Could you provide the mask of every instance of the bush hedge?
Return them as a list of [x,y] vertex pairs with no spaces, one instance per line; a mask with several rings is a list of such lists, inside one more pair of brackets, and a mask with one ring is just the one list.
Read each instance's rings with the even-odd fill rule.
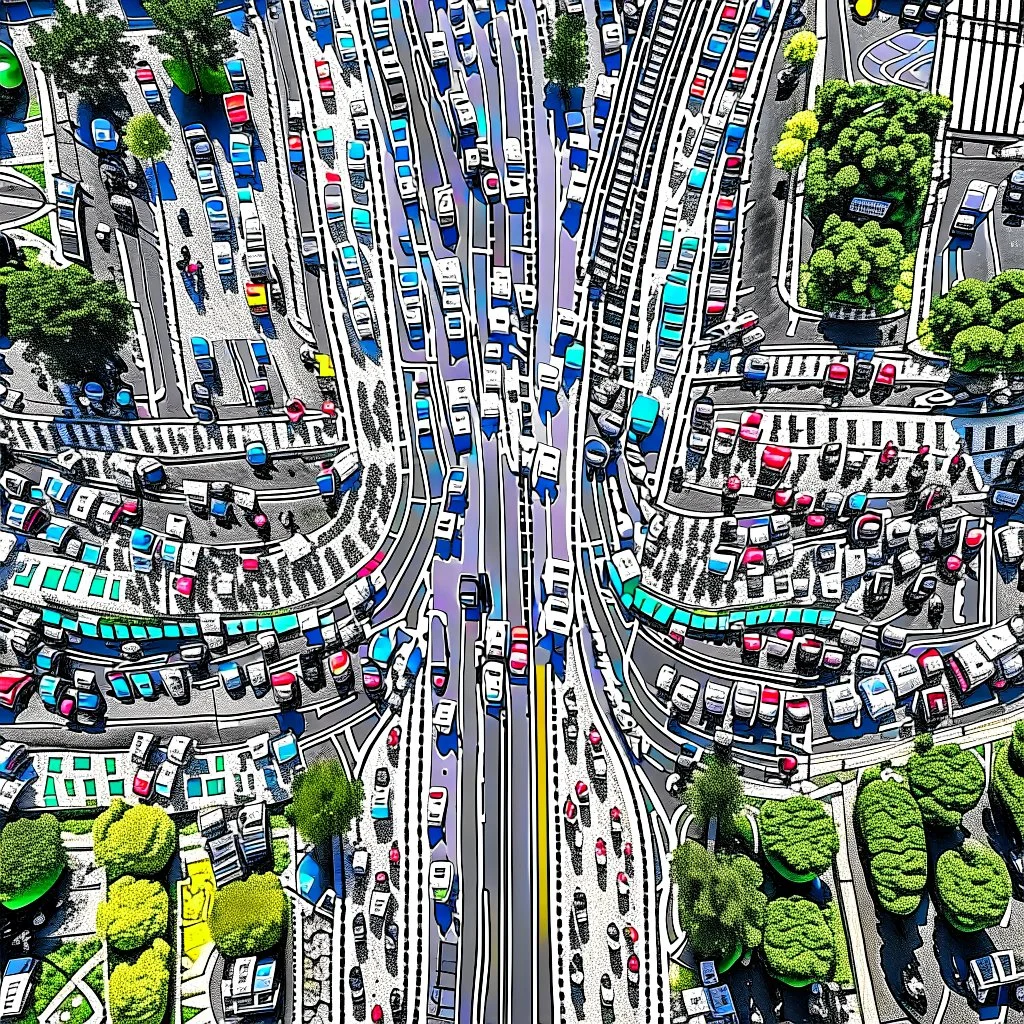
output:
[[977,804],[984,790],[985,780],[984,768],[972,751],[963,749],[954,743],[935,746],[931,734],[927,733],[919,737],[907,765],[907,779],[911,792],[918,804],[925,825],[956,829],[961,823],[963,814]]
[[763,949],[768,970],[774,977],[797,984],[826,980],[832,976],[836,962],[835,940],[831,926],[815,903],[797,895],[775,900],[768,904],[765,919]]
[[800,794],[781,801],[767,801],[761,808],[759,826],[762,848],[774,867],[783,869],[781,873],[794,881],[808,881],[824,872],[830,865],[839,848],[837,830],[831,817],[820,802]]
[[143,951],[134,963],[122,963],[116,966],[110,975],[109,995],[108,1002],[112,1024],[161,1024],[167,1009],[170,976],[169,971],[170,947],[163,939],[157,938],[150,947]]
[[57,819],[51,814],[46,813],[37,818],[18,818],[8,822],[0,833],[0,902],[14,906],[26,905],[45,893],[60,876],[67,864],[67,856]]
[[950,925],[962,932],[975,932],[998,924],[1006,911],[1012,894],[1012,886],[1007,866],[1001,857],[985,844],[969,839],[958,849],[947,850],[939,858],[936,865],[936,887],[938,908]]
[[97,817],[93,827],[94,855],[97,864],[106,867],[109,879],[115,879],[125,875],[150,876],[160,873],[167,865],[177,846],[177,831],[174,822],[162,808],[146,805],[129,806],[123,799],[115,798],[108,809]]
[[107,899],[97,906],[96,923],[98,935],[106,938],[109,944],[121,951],[135,951],[166,932],[168,921],[168,892],[159,882],[124,876],[108,886]]
[[857,798],[854,811],[854,821],[868,858],[868,871],[877,900],[882,908],[896,915],[909,915],[917,909],[927,881],[926,845],[921,812],[906,786],[894,779],[875,779],[862,787]]
[[1024,720],[1017,722],[1010,742],[1000,747],[994,757],[991,782],[992,790],[1012,820],[1021,842],[1024,842],[1024,769]]
[[276,945],[286,931],[290,903],[278,877],[270,872],[253,875],[246,879],[233,882],[218,890],[214,896],[209,922],[212,938],[225,957],[236,957],[262,953]]

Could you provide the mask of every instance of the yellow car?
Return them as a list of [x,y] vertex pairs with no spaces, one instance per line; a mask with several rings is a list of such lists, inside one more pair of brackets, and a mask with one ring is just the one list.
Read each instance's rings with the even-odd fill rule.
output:
[[247,282],[245,286],[245,293],[246,301],[251,313],[258,316],[268,314],[269,310],[266,285],[253,282]]

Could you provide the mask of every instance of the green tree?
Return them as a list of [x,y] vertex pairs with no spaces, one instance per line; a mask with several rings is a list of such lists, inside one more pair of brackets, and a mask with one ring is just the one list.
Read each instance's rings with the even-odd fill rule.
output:
[[278,877],[270,872],[229,883],[215,893],[209,919],[211,937],[225,957],[234,957],[258,954],[274,947],[286,932],[290,904]]
[[936,887],[938,908],[950,925],[962,932],[974,932],[999,924],[1006,910],[1012,894],[1012,886],[1008,870],[1003,858],[986,845],[968,838],[959,849],[950,849],[941,854],[936,865]]
[[806,881],[821,874],[831,865],[832,859],[839,850],[839,842],[835,824],[821,802],[802,795],[795,795],[780,801],[768,801],[762,806],[759,819],[759,830],[763,850],[771,863],[796,880]]
[[752,950],[761,944],[766,898],[760,890],[764,876],[756,863],[743,856],[714,855],[700,844],[687,840],[673,852],[671,866],[672,878],[677,890],[680,919],[694,950],[702,957],[720,958],[730,956],[739,945]]
[[953,339],[950,351],[951,365],[956,369],[968,372],[984,371],[993,373],[1004,360],[1007,338],[1003,333],[990,326],[973,326],[958,332]]
[[780,170],[791,171],[796,169],[803,160],[806,153],[806,146],[801,140],[791,137],[783,137],[773,149],[772,154],[773,165]]
[[962,749],[954,743],[935,746],[932,734],[924,733],[915,740],[915,750],[907,763],[907,778],[910,789],[920,808],[924,825],[951,828],[959,827],[965,812],[976,806],[984,790],[985,780],[984,768],[973,752]]
[[569,90],[582,84],[589,74],[589,46],[585,20],[581,15],[565,14],[556,19],[554,35],[544,60],[544,73],[546,78],[559,86],[564,96],[568,96]]
[[144,0],[144,6],[159,33],[151,39],[159,51],[168,55],[171,59],[186,64],[201,90],[206,73],[218,67],[234,53],[230,22],[224,17],[217,14],[216,0]]
[[117,965],[110,974],[108,1001],[112,1024],[160,1024],[166,1014],[170,978],[169,971],[170,947],[164,939],[156,938],[151,947],[145,949],[134,963],[124,962]]
[[877,900],[884,909],[896,915],[909,915],[918,908],[927,879],[926,845],[921,813],[907,787],[895,779],[874,778],[861,787],[854,807],[854,822],[866,850],[869,873]]
[[743,796],[743,788],[735,765],[712,754],[704,760],[702,769],[696,773],[686,789],[684,799],[699,824],[706,829],[712,819],[717,818],[719,835],[726,837],[732,834],[734,820],[741,808]]
[[946,294],[932,299],[926,324],[922,328],[922,336],[929,348],[939,352],[949,353],[955,334],[972,326],[988,326],[993,314],[992,290],[989,283],[971,278],[967,278],[955,283]]
[[8,822],[0,833],[0,903],[26,905],[43,894],[56,880],[67,865],[67,857],[58,822],[52,814],[46,813],[36,819],[16,818]]
[[167,865],[177,846],[177,827],[163,808],[147,805],[129,806],[122,798],[114,798],[109,808],[96,817],[93,827],[94,855],[97,864],[106,868],[109,880],[125,875],[150,876],[160,873]]
[[789,137],[796,138],[806,143],[814,139],[820,129],[814,110],[803,110],[797,112],[788,119],[783,130],[782,137]]
[[163,885],[156,881],[123,876],[112,883],[108,888],[106,900],[99,903],[96,912],[96,932],[117,950],[134,951],[149,943],[153,939],[166,933],[168,921],[168,894]]
[[40,360],[49,374],[58,380],[77,383],[85,376],[108,373],[134,329],[131,305],[115,283],[97,281],[87,269],[75,264],[58,268],[31,257],[23,268],[7,267],[0,269],[0,289],[3,293],[8,337],[25,344],[25,356],[30,362]]
[[293,781],[292,801],[286,809],[286,815],[307,842],[317,845],[348,832],[352,819],[361,813],[364,795],[361,779],[350,780],[341,762],[322,759],[314,762]]
[[1017,720],[1010,741],[997,749],[993,760],[992,779],[992,791],[1014,823],[1019,841],[1024,842],[1024,720]]
[[171,143],[168,133],[154,114],[147,112],[133,116],[128,122],[125,129],[125,144],[129,151],[139,159],[148,161],[152,164],[161,159],[170,151]]
[[804,30],[796,33],[787,43],[784,50],[784,59],[792,65],[803,67],[814,61],[818,47],[818,41],[814,32]]
[[835,936],[821,909],[814,903],[801,897],[794,895],[769,902],[765,916],[763,953],[769,972],[778,979],[799,983],[828,980],[836,966]]
[[1007,332],[1014,327],[1024,323],[1024,298],[1015,298],[1004,303],[994,312],[990,321],[990,326],[1001,332]]
[[32,42],[28,54],[54,82],[58,89],[68,93],[76,93],[87,103],[94,104],[106,98],[117,95],[126,77],[125,69],[133,65],[138,47],[125,37],[127,26],[123,18],[113,15],[100,16],[106,5],[100,0],[87,0],[84,12],[73,11],[63,0],[57,0],[55,17],[49,28],[37,22],[28,27]]

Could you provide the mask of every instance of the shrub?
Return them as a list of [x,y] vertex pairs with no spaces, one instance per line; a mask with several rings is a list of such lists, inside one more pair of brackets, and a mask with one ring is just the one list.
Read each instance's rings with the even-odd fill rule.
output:
[[1006,911],[1013,890],[1007,866],[1001,857],[983,843],[968,838],[960,848],[947,850],[939,858],[936,865],[936,887],[938,908],[950,925],[962,932],[973,932],[998,924]]
[[135,951],[166,932],[168,921],[168,892],[159,882],[147,880],[137,880],[129,876],[123,876],[108,887],[107,900],[99,904],[96,911],[96,927],[99,935],[106,938],[109,944],[120,951]]
[[350,780],[340,761],[323,759],[315,761],[293,781],[292,801],[286,809],[286,815],[306,841],[318,845],[347,832],[353,818],[361,812],[363,801],[363,786],[360,780]]
[[735,765],[712,755],[704,760],[703,765],[686,788],[684,800],[701,826],[706,829],[712,819],[717,818],[719,834],[723,836],[731,835],[735,820],[742,804],[743,788]]
[[868,870],[877,900],[882,908],[898,915],[912,914],[918,906],[927,880],[926,846],[921,813],[909,791],[904,785],[893,779],[877,779],[862,787],[857,798],[854,811],[854,821],[868,855]]
[[763,950],[768,969],[777,978],[801,982],[826,980],[832,975],[836,961],[835,939],[830,925],[817,905],[798,895],[771,901],[768,905],[765,917]]
[[780,138],[779,143],[773,148],[772,155],[773,164],[778,170],[792,171],[801,163],[806,153],[806,146],[801,140],[791,137]]
[[818,132],[819,126],[817,118],[813,110],[802,110],[794,114],[786,121],[783,131],[783,137],[790,137],[798,139],[806,143],[814,139]]
[[43,894],[58,878],[68,863],[57,818],[47,813],[36,819],[20,818],[8,822],[0,833],[0,902],[26,905]]
[[146,805],[129,806],[123,799],[115,798],[108,809],[97,817],[93,827],[94,853],[96,863],[107,868],[108,878],[118,878],[124,875],[143,876],[156,875],[165,868],[174,852],[177,844],[177,831],[173,821],[162,808]]
[[277,944],[286,930],[290,903],[277,876],[269,872],[262,874],[254,874],[247,879],[232,882],[215,893],[209,920],[211,934],[220,951],[228,958],[263,953]]
[[818,41],[814,32],[808,31],[799,31],[787,43],[784,50],[784,57],[789,63],[799,66],[807,65],[813,61],[816,55],[818,47]]
[[791,876],[792,880],[807,881],[823,872],[828,868],[839,848],[839,840],[834,822],[820,802],[801,795],[796,795],[782,801],[768,801],[761,808],[759,825],[762,847],[766,855],[783,869],[783,874]]
[[917,747],[907,763],[907,778],[910,790],[917,802],[925,825],[954,828],[960,825],[963,814],[977,804],[984,790],[985,776],[983,766],[972,752],[961,749],[957,744],[944,744],[934,747],[931,734],[925,734],[918,738]]
[[998,748],[994,757],[992,773],[992,790],[1013,822],[1020,841],[1024,843],[1024,769],[1024,719],[1015,724],[1014,732],[1010,742]]
[[156,938],[151,946],[142,952],[135,963],[122,963],[116,966],[110,975],[109,996],[108,1004],[113,1024],[160,1024],[166,1012],[170,979],[168,967],[171,947],[162,939]]

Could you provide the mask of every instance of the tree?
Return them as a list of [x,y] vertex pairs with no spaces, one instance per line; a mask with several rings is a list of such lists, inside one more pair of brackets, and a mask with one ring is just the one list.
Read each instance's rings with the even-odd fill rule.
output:
[[161,123],[153,113],[148,112],[132,116],[125,127],[125,143],[129,151],[140,160],[146,160],[153,163],[163,158],[170,149],[171,143],[169,136]]
[[937,296],[932,299],[926,324],[922,328],[922,336],[929,347],[936,351],[949,353],[955,334],[970,327],[988,325],[993,315],[992,289],[989,283],[974,278],[967,278],[955,283],[945,295]]
[[7,333],[11,339],[25,343],[25,356],[30,361],[40,360],[48,372],[58,380],[77,383],[85,377],[107,372],[129,340],[134,325],[130,303],[114,283],[97,281],[88,270],[76,264],[58,268],[32,258],[23,268],[5,267],[0,272],[0,288],[4,293]]
[[860,788],[854,808],[854,821],[867,853],[869,873],[877,900],[884,909],[896,915],[909,915],[918,908],[927,878],[926,845],[921,813],[907,787],[895,779],[874,778]]
[[835,824],[820,802],[801,795],[795,795],[781,801],[768,801],[762,806],[759,819],[759,830],[763,849],[773,867],[792,880],[807,881],[823,873],[830,865],[840,846]]
[[773,165],[780,170],[791,171],[796,169],[803,160],[806,153],[806,146],[801,140],[791,137],[780,138],[779,143],[773,148],[772,155]]
[[808,300],[813,308],[825,310],[834,303],[864,308],[873,306],[881,315],[892,311],[895,304],[894,291],[900,284],[901,266],[907,254],[899,231],[881,227],[877,221],[870,221],[861,226],[832,214],[825,222],[820,243],[809,261]]
[[1017,720],[1010,742],[998,748],[993,761],[992,778],[992,791],[1014,823],[1019,841],[1024,842],[1024,720]]
[[907,763],[907,778],[910,789],[921,811],[924,825],[956,829],[961,823],[963,814],[977,804],[984,790],[986,772],[978,759],[971,751],[964,750],[954,743],[935,746],[932,734],[924,733],[915,740],[915,750]]
[[185,63],[201,90],[205,72],[218,67],[233,54],[235,48],[231,38],[231,25],[226,18],[217,14],[216,0],[144,0],[144,6],[159,33],[151,40],[161,52],[166,54],[173,60]]
[[362,781],[350,780],[342,764],[333,760],[315,760],[293,783],[292,802],[286,809],[286,815],[306,841],[318,845],[348,832],[352,819],[361,813],[364,796]]
[[209,919],[209,925],[212,938],[224,956],[235,957],[259,954],[277,945],[286,931],[290,904],[278,877],[270,872],[255,874],[246,879],[232,882],[215,893]]
[[107,899],[99,904],[96,911],[96,932],[117,950],[129,952],[140,948],[167,931],[168,919],[168,892],[160,882],[123,876],[108,887]]
[[743,797],[743,788],[735,765],[712,754],[703,763],[703,767],[693,778],[686,789],[684,799],[700,826],[706,829],[713,818],[717,818],[719,833],[726,836],[732,833],[734,818],[740,810]]
[[784,50],[784,57],[790,64],[802,67],[814,61],[818,47],[818,41],[814,32],[804,30],[796,33],[787,43]]
[[544,60],[544,73],[547,79],[559,86],[564,96],[568,96],[569,90],[582,84],[589,74],[589,47],[585,20],[581,15],[567,14],[558,16],[555,25],[555,32]]
[[125,875],[140,876],[154,876],[165,868],[177,846],[177,827],[163,808],[147,805],[129,806],[122,798],[115,798],[108,809],[97,817],[93,826],[94,856],[97,864],[106,867],[108,879],[115,879]]
[[28,54],[54,82],[58,89],[68,93],[76,93],[87,103],[94,104],[118,93],[126,77],[125,69],[133,64],[139,47],[124,37],[127,27],[123,19],[114,15],[99,16],[105,5],[99,0],[87,0],[84,12],[73,11],[63,0],[58,0],[55,9],[55,19],[49,29],[38,22],[28,27],[32,42]]
[[1006,348],[1007,336],[990,326],[972,326],[957,333],[953,339],[950,351],[951,361],[953,368],[967,372],[982,371],[994,372],[1003,360]]
[[815,138],[819,130],[818,120],[813,110],[803,110],[797,112],[788,119],[783,130],[782,137],[789,137],[796,138],[806,143]]
[[743,856],[714,855],[700,844],[688,840],[673,852],[671,867],[672,878],[677,890],[680,918],[692,947],[701,957],[718,958],[731,956],[739,946],[751,949],[760,945],[767,897],[760,891],[764,876],[756,863]]
[[164,939],[156,938],[151,947],[145,949],[134,963],[122,962],[111,971],[110,976],[108,1003],[113,1024],[161,1024],[167,1009],[170,976],[168,967],[170,955],[170,947]]
[[53,815],[46,813],[36,819],[18,818],[9,821],[0,833],[0,903],[19,906],[26,905],[45,893],[60,876],[67,864],[67,855],[61,836],[59,824]]
[[959,849],[950,849],[941,854],[936,865],[937,905],[943,916],[952,927],[963,932],[974,932],[999,924],[1008,906],[1012,892],[1010,876],[1003,858],[982,842],[967,838]]
[[799,983],[828,980],[835,968],[836,960],[835,936],[821,909],[813,902],[795,895],[787,898],[776,899],[769,903],[765,914],[763,954],[769,971],[775,978]]

